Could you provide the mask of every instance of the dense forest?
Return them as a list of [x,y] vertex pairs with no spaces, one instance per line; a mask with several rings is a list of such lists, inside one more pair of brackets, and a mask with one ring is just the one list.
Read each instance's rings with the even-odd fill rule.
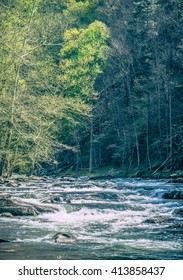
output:
[[147,173],[153,175],[163,172],[174,172],[182,169],[183,163],[183,0],[177,0],[23,0],[0,0],[0,29],[1,27],[0,50],[0,176],[9,176],[14,173],[43,175],[52,174],[60,174],[66,171],[87,171],[92,172],[99,169],[120,170],[123,174],[137,176]]

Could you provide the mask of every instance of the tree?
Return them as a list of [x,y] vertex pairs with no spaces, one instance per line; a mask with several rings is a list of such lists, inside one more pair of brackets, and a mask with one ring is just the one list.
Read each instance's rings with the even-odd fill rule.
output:
[[[9,175],[13,172],[22,172],[30,173],[35,172],[35,168],[40,168],[43,161],[54,162],[54,157],[62,143],[58,142],[58,132],[59,126],[55,126],[55,122],[60,123],[67,118],[67,113],[72,120],[70,113],[75,110],[75,116],[79,110],[69,101],[58,98],[60,91],[56,81],[58,66],[58,47],[62,41],[63,28],[61,28],[55,32],[59,24],[58,20],[51,24],[46,24],[46,19],[50,18],[50,11],[43,15],[39,5],[43,4],[40,0],[24,1],[17,0],[15,6],[12,1],[3,5],[1,16],[5,19],[2,23],[3,36],[0,53],[3,60],[1,65],[2,69],[1,80],[0,117],[1,128],[0,137],[0,175],[4,174]],[[50,52],[50,47],[54,45],[54,51]],[[49,34],[54,31],[54,37]]]
[[61,74],[59,77],[60,82],[65,96],[72,98],[77,102],[77,98],[82,100],[91,106],[90,126],[90,149],[89,170],[92,171],[93,145],[93,120],[92,113],[93,103],[97,96],[97,94],[94,89],[94,85],[98,74],[102,72],[102,68],[105,62],[106,58],[106,52],[108,48],[106,42],[107,38],[109,37],[109,33],[107,28],[102,22],[96,21],[91,24],[85,29],[76,29],[66,30],[64,37],[64,45],[61,51],[61,61],[60,66],[61,70]]
[[[109,57],[108,67],[103,74],[97,80],[98,89],[102,92],[98,107],[102,106],[101,114],[99,114],[100,126],[98,138],[100,142],[100,147],[104,165],[111,161],[124,169],[124,171],[129,163],[129,170],[137,166],[137,169],[156,169],[159,165],[161,170],[170,170],[175,162],[180,164],[180,147],[182,147],[180,137],[181,126],[177,122],[176,113],[181,118],[180,109],[181,107],[180,90],[176,90],[181,86],[182,82],[178,73],[181,72],[180,63],[178,67],[176,56],[178,55],[181,62],[181,47],[180,33],[182,29],[182,4],[178,1],[145,1],[141,0],[131,1],[122,0],[114,1],[108,0],[103,2],[99,9],[99,18],[109,25],[111,32],[111,51]],[[179,156],[176,158],[177,148]]]

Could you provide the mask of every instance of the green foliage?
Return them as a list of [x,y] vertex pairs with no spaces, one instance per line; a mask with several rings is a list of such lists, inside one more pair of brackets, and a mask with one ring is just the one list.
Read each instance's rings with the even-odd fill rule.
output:
[[[69,45],[71,31],[66,29],[72,13],[76,12],[73,16],[74,21],[80,14],[79,8],[83,7],[81,14],[85,17],[91,10],[91,6],[94,7],[94,1],[84,1],[83,3],[63,1],[55,1],[50,11],[49,6],[52,1],[46,1],[37,0],[27,1],[17,0],[16,2],[10,1],[1,3],[1,18],[3,18],[1,25],[2,35],[1,39],[0,55],[2,59],[0,79],[0,123],[1,127],[0,134],[0,175],[5,174],[9,175],[13,172],[23,172],[29,173],[34,172],[35,169],[39,169],[42,163],[46,162],[51,164],[55,162],[55,155],[61,153],[62,149],[74,150],[74,141],[67,139],[74,137],[73,130],[78,127],[89,114],[90,107],[82,100],[81,95],[76,99],[67,98],[63,93],[57,78],[59,73],[58,61],[60,58],[59,54],[61,46],[64,40],[64,48],[60,51],[65,57],[68,51],[66,46]],[[76,48],[83,46],[79,58],[85,57],[86,61],[86,71],[91,63],[95,72],[93,80],[97,73],[92,56],[96,56],[96,60],[99,60],[99,54],[92,49],[93,53],[91,57],[85,54],[86,50],[88,53],[94,46],[94,41],[89,33],[91,32],[99,38],[95,40],[97,47],[101,46],[100,55],[102,60],[104,40],[102,42],[102,28],[104,28],[101,23],[96,22],[88,28],[90,29],[81,29],[82,37],[81,45],[75,37],[75,42]],[[76,66],[79,68],[78,61]]]
[[97,75],[102,72],[102,68],[106,60],[106,52],[108,49],[106,42],[109,36],[109,32],[106,26],[102,22],[96,21],[91,24],[85,29],[76,29],[67,30],[64,35],[64,45],[60,52],[61,56],[60,69],[61,67],[61,74],[59,78],[66,96],[77,97],[90,100],[94,97],[94,85]]
[[80,1],[74,0],[68,0],[67,8],[64,12],[65,15],[69,21],[72,26],[79,27],[82,25],[87,25],[94,21],[95,19],[95,10],[99,1],[100,0],[78,0]]
[[182,91],[183,87],[182,68],[183,55],[182,51],[183,9],[182,1],[176,0],[136,0],[132,1],[126,0],[44,0],[1,0],[0,5],[0,26],[1,30],[0,47],[0,175],[4,174],[9,175],[13,172],[33,173],[47,165],[61,169],[70,164],[77,168],[88,168],[89,157],[94,167],[105,166],[109,164],[118,165],[129,173],[131,168],[155,171],[181,168],[183,143],[182,130]]

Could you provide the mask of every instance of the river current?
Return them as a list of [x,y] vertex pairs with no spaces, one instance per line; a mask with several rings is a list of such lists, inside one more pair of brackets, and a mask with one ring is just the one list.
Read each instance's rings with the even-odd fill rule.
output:
[[[40,259],[45,260],[49,259],[78,260],[124,260],[160,259],[167,260],[183,259],[183,228],[176,228],[175,224],[181,224],[183,220],[182,214],[177,214],[177,210],[183,209],[183,200],[175,200],[163,199],[162,195],[166,192],[178,189],[183,189],[183,185],[168,183],[168,180],[119,179],[103,180],[89,180],[86,178],[81,178],[70,181],[66,179],[52,178],[48,178],[43,180],[33,180],[23,183],[18,187],[6,187],[0,186],[0,191],[11,193],[12,197],[20,198],[27,202],[38,204],[43,204],[42,201],[54,196],[60,197],[61,202],[50,204],[58,210],[53,213],[44,213],[37,216],[8,217],[0,217],[0,238],[4,238],[12,241],[11,243],[0,243],[0,259],[20,260],[25,259],[29,260],[34,259]],[[60,231],[72,233],[77,239],[74,243],[54,243],[51,239],[53,235]],[[164,217],[157,222],[152,218],[158,218]]]

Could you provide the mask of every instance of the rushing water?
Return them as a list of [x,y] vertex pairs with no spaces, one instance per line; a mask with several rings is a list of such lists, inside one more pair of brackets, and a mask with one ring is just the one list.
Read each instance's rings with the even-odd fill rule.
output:
[[[120,179],[91,181],[84,178],[77,179],[73,181],[69,181],[57,178],[57,179],[48,178],[46,181],[34,180],[21,184],[19,187],[0,187],[0,191],[10,192],[12,196],[20,198],[27,202],[41,204],[41,201],[52,196],[60,196],[64,202],[53,204],[58,210],[53,213],[45,213],[34,217],[30,216],[14,217],[10,218],[0,217],[0,238],[10,239],[12,243],[0,243],[0,259],[60,259],[75,260],[92,259],[97,260],[114,259],[112,260],[123,259],[183,259],[183,229],[174,227],[174,225],[183,223],[183,218],[181,214],[177,214],[176,210],[183,208],[183,200],[167,200],[162,198],[163,193],[176,189],[183,189],[183,186],[178,184],[171,184],[164,180]],[[53,235],[59,231],[72,233],[78,240],[71,243],[54,243],[51,239]],[[159,217],[163,215],[163,221],[155,223],[150,222],[152,217]],[[69,199],[71,203],[65,201]]]

